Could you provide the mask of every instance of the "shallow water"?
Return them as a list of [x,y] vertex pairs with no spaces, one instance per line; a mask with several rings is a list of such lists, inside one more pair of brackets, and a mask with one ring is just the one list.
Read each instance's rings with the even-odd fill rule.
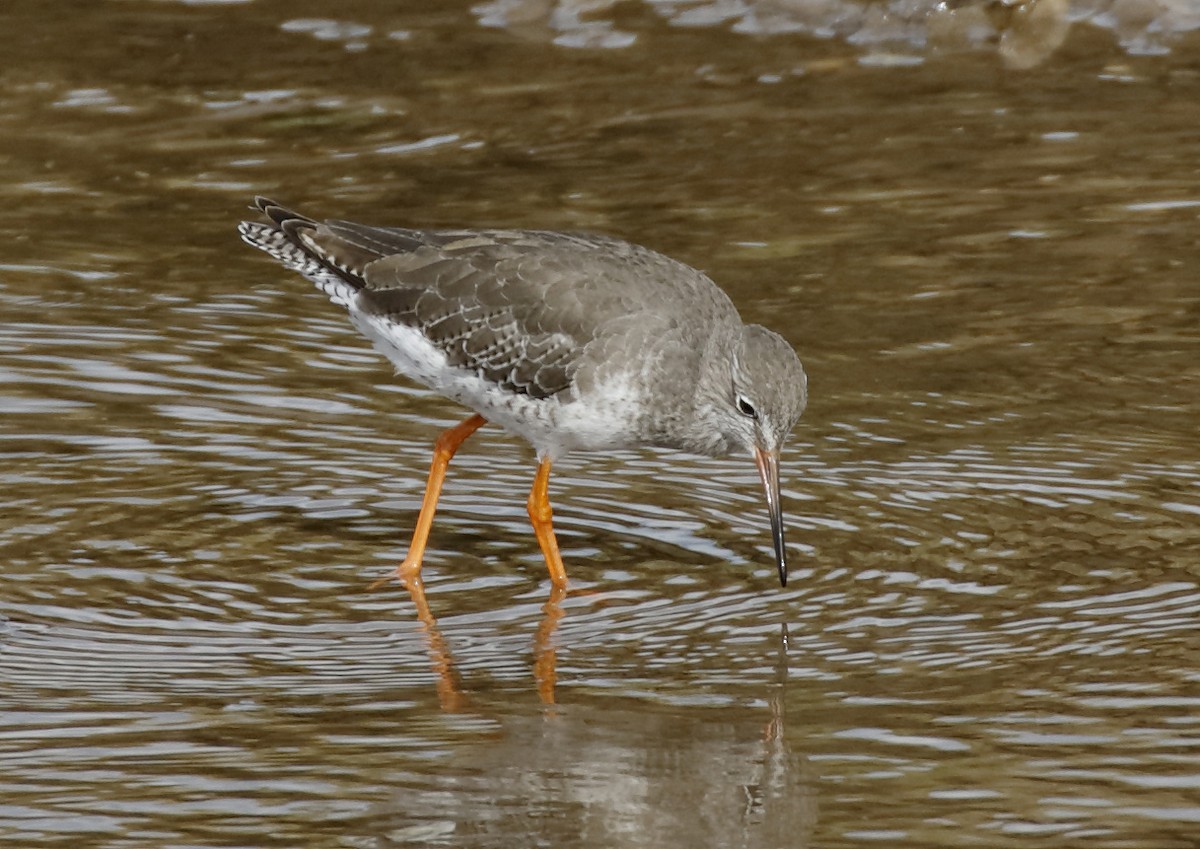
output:
[[[43,3],[9,0],[0,22],[0,342],[0,842],[16,846],[915,846],[1193,847],[1200,824],[1200,440],[1200,325],[1195,46],[1183,16],[1162,51],[1137,50],[1116,4],[1078,6],[1063,40],[1017,71],[992,8],[992,35],[947,49],[910,36],[875,42],[851,29],[750,31],[767,5],[674,4],[546,5],[518,17],[519,4],[344,4],[344,21],[318,3],[65,3],[51,20]],[[567,459],[551,481],[556,523],[575,593],[556,607],[523,506],[534,463],[528,447],[487,428],[455,460],[426,561],[428,620],[400,587],[366,589],[404,554],[435,435],[463,412],[396,378],[321,295],[236,241],[235,225],[258,192],[315,213],[397,224],[531,226],[602,231],[636,239],[710,271],[750,320],[774,325],[796,345],[811,376],[811,403],[783,460],[794,579],[779,589],[753,464],[653,452]],[[823,5],[851,21],[864,4]]]

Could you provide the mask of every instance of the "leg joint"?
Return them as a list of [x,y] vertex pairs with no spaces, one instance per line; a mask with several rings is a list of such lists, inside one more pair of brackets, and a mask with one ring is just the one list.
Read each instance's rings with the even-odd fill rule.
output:
[[528,514],[533,523],[549,524],[552,519],[552,510],[550,502],[544,493],[540,493],[535,489],[530,493],[527,503]]

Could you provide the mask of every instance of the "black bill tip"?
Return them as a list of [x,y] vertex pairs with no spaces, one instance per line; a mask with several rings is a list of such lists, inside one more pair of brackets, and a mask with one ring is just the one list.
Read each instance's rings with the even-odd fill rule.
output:
[[760,448],[755,450],[755,459],[763,486],[769,512],[774,548],[781,586],[786,587],[788,574],[784,528],[779,483],[778,454]]

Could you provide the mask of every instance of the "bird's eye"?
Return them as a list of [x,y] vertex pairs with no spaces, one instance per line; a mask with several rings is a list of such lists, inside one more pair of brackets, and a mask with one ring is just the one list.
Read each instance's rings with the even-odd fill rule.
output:
[[738,395],[735,401],[738,412],[747,418],[754,419],[758,418],[757,412],[751,403],[745,397]]

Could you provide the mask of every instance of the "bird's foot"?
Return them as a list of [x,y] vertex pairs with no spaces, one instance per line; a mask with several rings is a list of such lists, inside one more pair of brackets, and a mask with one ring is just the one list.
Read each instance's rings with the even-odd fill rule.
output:
[[412,592],[423,592],[423,582],[420,575],[421,563],[419,559],[414,560],[410,555],[390,573],[378,579],[369,585],[369,590],[374,591],[395,579]]

